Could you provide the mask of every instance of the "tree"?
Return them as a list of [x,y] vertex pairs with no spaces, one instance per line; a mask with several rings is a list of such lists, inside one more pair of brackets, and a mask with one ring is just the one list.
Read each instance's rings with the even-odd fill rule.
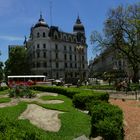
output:
[[[3,64],[0,60],[0,83],[3,79]],[[0,54],[1,56],[1,51]]]
[[27,53],[25,47],[17,46],[12,48],[11,48],[9,53],[9,57],[8,59],[5,63],[5,74],[6,76],[11,75],[23,75],[30,74],[30,69],[29,64],[27,58]]
[[118,50],[119,57],[126,59],[129,65],[133,71],[133,79],[132,77],[133,82],[138,82],[138,76],[140,61],[140,54],[139,56],[140,50],[140,3],[136,3],[138,4],[129,5],[125,7],[121,6],[118,6],[118,7],[114,9],[110,9],[108,13],[108,16],[104,24],[104,28],[103,32],[104,34],[102,35],[96,31],[94,31],[91,35],[91,41],[94,45],[94,47],[99,48],[105,49],[109,47],[112,47],[112,50]]

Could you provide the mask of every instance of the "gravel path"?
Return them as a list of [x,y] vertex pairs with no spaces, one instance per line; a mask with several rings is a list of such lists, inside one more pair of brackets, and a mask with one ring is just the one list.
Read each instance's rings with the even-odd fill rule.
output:
[[27,119],[33,124],[42,129],[46,131],[57,132],[58,132],[61,126],[61,121],[58,117],[59,114],[64,113],[59,111],[54,110],[46,109],[37,105],[33,104],[29,104],[27,108],[21,115],[19,118],[20,119]]
[[140,101],[132,100],[126,100],[124,101],[117,99],[118,100],[110,99],[110,102],[115,105],[117,105],[123,110],[124,114],[124,120],[125,128],[124,126],[125,132],[125,140],[140,140]]
[[[58,96],[58,94],[57,93],[53,93],[43,92],[44,93],[37,94],[36,97],[32,98],[11,98],[11,101],[7,103],[0,103],[0,108],[11,106],[15,106],[16,105],[21,101],[30,102],[34,102],[34,101],[39,103],[46,104],[55,104],[62,103],[65,101],[59,100],[45,100],[47,101],[40,99],[38,99],[42,96]],[[0,98],[8,97],[8,95],[1,95]]]
[[[61,121],[58,117],[59,113],[60,114],[64,112],[54,110],[46,109],[38,105],[34,104],[28,104],[28,106],[26,110],[19,116],[19,119],[27,119],[33,124],[42,129],[46,131],[56,132],[59,131],[59,130],[61,126]],[[19,102],[23,101],[27,102],[31,102],[35,101],[39,103],[46,104],[53,104],[62,103],[65,101],[59,100],[41,100],[40,97],[43,96],[57,96],[59,95],[55,93],[51,93],[43,92],[44,93],[37,94],[37,96],[33,98],[11,98],[11,101],[7,103],[0,103],[0,108],[2,108],[10,106],[14,106],[18,104]],[[8,95],[1,95],[0,98],[8,97]]]

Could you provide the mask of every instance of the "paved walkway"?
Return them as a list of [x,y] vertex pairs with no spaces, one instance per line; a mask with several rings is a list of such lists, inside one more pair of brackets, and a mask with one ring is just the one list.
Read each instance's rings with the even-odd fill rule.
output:
[[124,126],[125,132],[125,140],[140,140],[140,101],[132,100],[127,100],[123,101],[119,99],[115,100],[114,99],[110,99],[110,103],[115,104],[113,105],[117,105],[123,110],[124,116],[124,120],[125,128]]

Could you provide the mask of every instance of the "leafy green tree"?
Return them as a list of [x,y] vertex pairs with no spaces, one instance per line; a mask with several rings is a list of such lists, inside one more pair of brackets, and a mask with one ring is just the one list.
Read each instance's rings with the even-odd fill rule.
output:
[[105,49],[109,47],[112,47],[112,50],[117,50],[119,55],[119,57],[126,59],[129,66],[133,71],[133,82],[138,82],[138,76],[140,61],[140,54],[139,56],[140,50],[140,3],[136,3],[138,4],[129,5],[124,7],[125,6],[118,6],[118,7],[114,9],[110,9],[108,13],[108,16],[104,24],[104,28],[103,32],[104,34],[102,35],[96,31],[94,31],[91,35],[91,41],[96,49],[98,48],[103,49]]
[[[0,60],[0,83],[3,79],[3,64]],[[1,51],[0,54],[1,56]]]
[[20,46],[16,46],[16,47],[11,48],[9,53],[9,57],[7,61],[5,63],[5,74],[6,76],[11,75],[23,75],[30,74],[30,69],[27,57],[27,52],[25,48],[25,47]]

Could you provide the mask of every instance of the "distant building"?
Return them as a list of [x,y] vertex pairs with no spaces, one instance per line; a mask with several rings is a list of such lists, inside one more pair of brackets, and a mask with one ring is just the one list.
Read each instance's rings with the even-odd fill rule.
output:
[[123,75],[123,76],[127,75],[128,77],[128,74],[131,78],[132,72],[128,66],[127,60],[123,58],[119,58],[118,55],[118,50],[113,50],[112,48],[108,48],[102,52],[99,56],[96,56],[92,62],[91,64],[90,62],[89,69],[89,77],[98,77],[98,75],[101,75],[107,72],[114,72],[112,71],[124,72]]
[[79,79],[83,80],[87,78],[87,47],[84,27],[78,15],[76,22],[73,27],[73,32],[71,33],[64,32],[59,30],[60,29],[56,26],[49,26],[45,21],[42,16],[41,14],[40,17],[37,23],[32,27],[31,26],[30,36],[28,40],[25,40],[25,47],[27,48],[28,58],[30,63],[31,69],[31,74],[38,75],[46,75],[48,79],[49,78],[59,79],[62,78],[67,82],[74,82],[78,80]]

